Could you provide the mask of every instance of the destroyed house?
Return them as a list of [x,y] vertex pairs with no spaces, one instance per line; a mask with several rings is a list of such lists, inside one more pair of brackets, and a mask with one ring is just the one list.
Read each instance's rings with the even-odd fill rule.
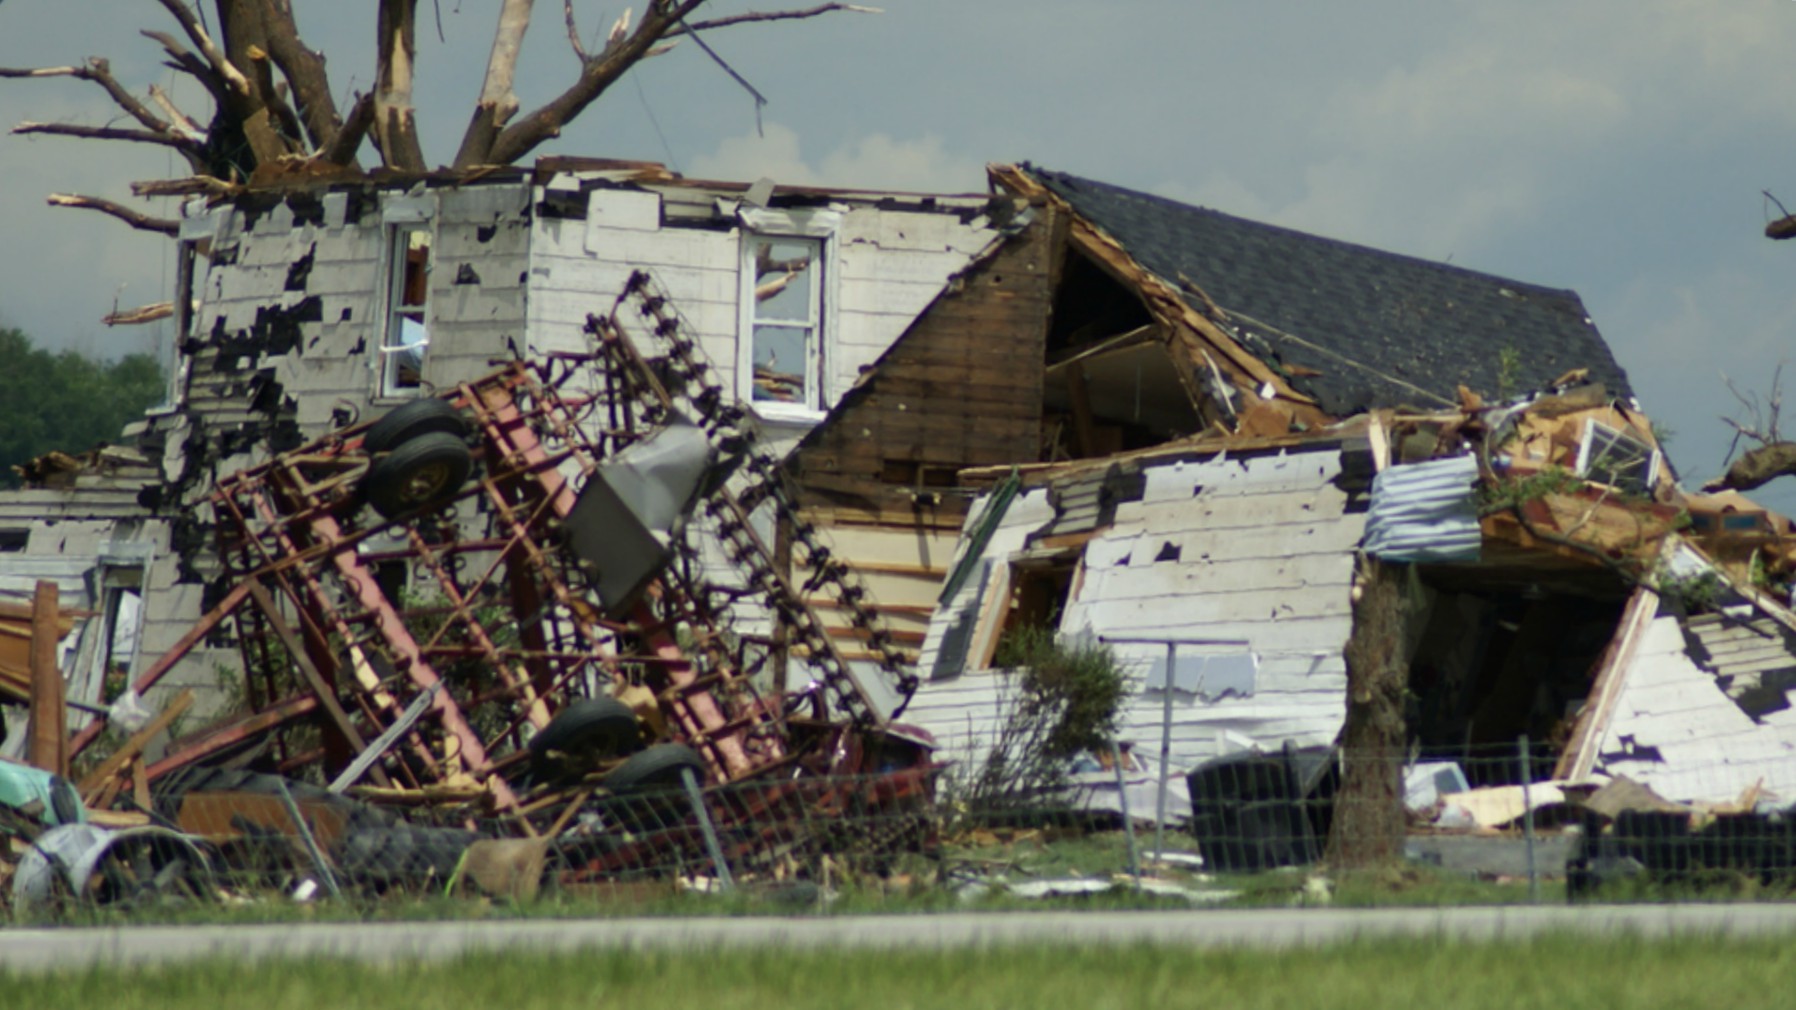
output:
[[[1416,563],[1424,604],[1412,629],[1413,732],[1428,748],[1535,738],[1561,778],[1626,766],[1637,779],[1672,773],[1673,742],[1732,732],[1758,769],[1789,749],[1779,725],[1793,617],[1753,584],[1755,567],[1788,572],[1788,522],[1749,505],[1682,496],[1620,369],[1575,295],[1298,232],[1030,166],[992,165],[990,194],[949,197],[689,181],[647,164],[548,159],[532,170],[245,189],[185,209],[175,307],[182,342],[169,402],[104,453],[37,461],[30,489],[0,498],[0,589],[18,593],[49,577],[85,622],[63,662],[74,702],[108,703],[107,674],[133,673],[187,638],[223,589],[207,499],[219,479],[416,399],[490,374],[495,362],[590,352],[598,334],[588,317],[616,310],[639,271],[652,277],[660,304],[785,461],[796,516],[756,511],[751,526],[850,664],[887,666],[894,645],[925,679],[904,717],[933,731],[954,759],[970,759],[1002,707],[1003,678],[992,664],[1007,631],[1030,624],[1097,638],[1188,639],[1170,670],[1150,643],[1119,647],[1140,683],[1124,720],[1135,743],[1156,739],[1170,684],[1177,769],[1242,750],[1330,744],[1341,726],[1357,554]],[[801,687],[819,644],[796,642],[780,614],[763,610],[736,627],[771,644],[777,689]],[[158,690],[216,690],[216,666],[239,661],[228,636],[208,633]],[[1694,610],[1664,590],[1662,556],[1727,590]],[[811,591],[846,571],[868,589],[854,606]],[[726,582],[737,562],[704,536],[705,565]],[[1745,775],[1709,764],[1692,773],[1715,791]]]
[[812,520],[833,530],[838,556],[868,577],[897,634],[920,645],[972,502],[956,475],[969,468],[1107,458],[1193,437],[1278,438],[1309,432],[1382,408],[1443,409],[1459,405],[1461,386],[1491,397],[1545,387],[1572,370],[1622,403],[1631,397],[1626,378],[1575,295],[1306,234],[1034,167],[995,165],[989,170],[994,190],[1027,201],[1031,220],[968,267],[849,390],[830,418],[806,435],[789,464]]
[[[1411,745],[1432,752],[1488,753],[1533,739],[1539,775],[1627,774],[1689,797],[1716,797],[1788,778],[1795,736],[1782,729],[1792,616],[1773,594],[1754,590],[1748,569],[1789,571],[1789,523],[1745,502],[1725,504],[1681,493],[1620,368],[1575,294],[1279,228],[1027,165],[992,167],[993,188],[1027,198],[1044,224],[1016,235],[944,293],[801,444],[790,463],[815,520],[833,528],[840,558],[866,572],[898,620],[922,626],[921,688],[905,717],[933,730],[953,759],[972,762],[997,733],[1008,687],[994,660],[1007,633],[1032,624],[1069,636],[1137,640],[1116,647],[1140,685],[1124,716],[1129,740],[1157,741],[1170,690],[1172,765],[1181,772],[1234,752],[1331,745],[1342,727],[1356,562],[1361,553],[1415,564],[1417,607],[1409,628]],[[1692,581],[1722,589],[1699,603],[1678,588]],[[1159,639],[1185,643],[1170,672]]]
[[[59,582],[64,606],[86,612],[78,658],[67,658],[65,672],[91,668],[69,695],[78,705],[100,703],[102,672],[139,670],[180,641],[222,593],[208,496],[219,479],[340,428],[489,374],[497,363],[592,351],[588,315],[613,311],[635,271],[650,274],[728,396],[747,405],[767,445],[788,446],[817,422],[960,271],[1016,224],[1016,200],[978,196],[939,196],[690,181],[645,163],[546,158],[533,168],[382,178],[303,178],[198,194],[182,208],[179,272],[171,306],[178,343],[168,401],[126,432],[119,445],[88,456],[55,455],[33,463],[26,490],[0,495],[0,587],[20,600],[40,578]],[[158,687],[218,696],[218,668],[240,662],[226,635],[211,634]]]

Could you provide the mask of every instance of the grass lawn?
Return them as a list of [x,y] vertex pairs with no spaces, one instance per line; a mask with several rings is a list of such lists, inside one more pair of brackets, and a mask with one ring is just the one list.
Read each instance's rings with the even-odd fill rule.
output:
[[1586,1008],[1786,1007],[1796,986],[1796,947],[1782,940],[1734,941],[1688,937],[1667,941],[1554,937],[1522,943],[1479,945],[1431,940],[1366,941],[1319,949],[1281,952],[1191,950],[1166,948],[1042,947],[934,953],[719,951],[474,956],[453,961],[370,966],[316,960],[243,964],[215,962],[156,969],[97,969],[50,975],[0,975],[4,1005],[82,1010],[232,1006],[261,1010],[426,1007],[433,1009],[526,1010],[569,1007],[701,1007],[713,1010],[1068,1008],[1225,1007],[1374,1008],[1378,1010],[1537,1007],[1571,1010]]

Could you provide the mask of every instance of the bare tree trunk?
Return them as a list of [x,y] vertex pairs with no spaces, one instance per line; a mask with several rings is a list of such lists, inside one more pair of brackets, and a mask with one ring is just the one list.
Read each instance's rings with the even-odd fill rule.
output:
[[1404,583],[1406,569],[1369,558],[1361,559],[1352,608],[1353,629],[1345,650],[1348,687],[1347,712],[1341,739],[1344,767],[1327,850],[1327,861],[1334,869],[1363,869],[1388,864],[1402,857],[1405,829],[1401,782],[1402,754],[1406,736],[1404,701],[1408,683],[1406,622],[1408,606]]
[[501,129],[517,112],[519,103],[513,89],[517,62],[532,11],[533,0],[505,0],[501,8],[482,92],[454,162],[454,167],[461,169],[488,163],[493,144]]
[[416,0],[380,0],[377,32],[379,59],[374,104],[373,133],[380,148],[384,166],[405,171],[425,171],[426,167],[418,137],[413,102],[413,89],[415,54]]

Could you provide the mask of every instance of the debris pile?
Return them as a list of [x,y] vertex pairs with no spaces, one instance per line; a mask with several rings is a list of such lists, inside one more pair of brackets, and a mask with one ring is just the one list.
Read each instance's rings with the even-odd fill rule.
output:
[[[590,351],[544,354],[348,427],[217,480],[207,505],[222,565],[205,617],[129,686],[142,696],[198,642],[231,639],[243,653],[242,706],[145,764],[143,747],[189,703],[185,695],[98,764],[75,790],[62,775],[30,783],[43,802],[8,803],[11,827],[54,860],[18,863],[14,895],[43,901],[53,865],[77,894],[96,886],[75,871],[144,831],[179,843],[165,856],[139,858],[138,873],[158,887],[221,869],[287,886],[306,879],[335,891],[444,886],[465,863],[487,879],[496,860],[530,893],[547,877],[573,886],[664,874],[806,876],[823,863],[917,850],[934,844],[932,740],[891,720],[916,684],[860,585],[791,507],[774,457],[759,446],[745,412],[723,391],[665,298],[639,273],[608,315],[589,318]],[[849,618],[878,662],[851,667],[812,608],[821,599]],[[808,576],[796,586],[769,546],[768,527],[779,527]],[[645,356],[623,326],[624,307],[636,307],[663,353]],[[71,759],[99,749],[101,718],[66,740]],[[117,831],[87,823],[89,811],[125,820]]]

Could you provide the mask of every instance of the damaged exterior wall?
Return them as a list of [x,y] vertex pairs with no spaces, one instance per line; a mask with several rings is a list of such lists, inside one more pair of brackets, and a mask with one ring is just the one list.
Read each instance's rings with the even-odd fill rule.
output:
[[1060,252],[1051,220],[1042,220],[1025,228],[988,259],[973,266],[933,303],[850,390],[829,421],[812,431],[796,451],[789,467],[804,489],[803,500],[812,513],[846,521],[912,523],[957,528],[966,515],[966,498],[941,496],[964,467],[1033,461],[1040,453],[1043,385],[1041,361]]
[[1757,784],[1786,801],[1796,796],[1796,708],[1767,712],[1755,720],[1724,690],[1716,675],[1692,657],[1678,615],[1663,613],[1651,622],[1626,673],[1626,679],[1598,752],[1596,770],[1613,775],[1626,775],[1672,801],[1732,801]]
[[[1238,641],[1241,645],[1185,650],[1215,654],[1251,652],[1259,661],[1251,683],[1211,684],[1174,697],[1172,767],[1191,768],[1212,757],[1256,745],[1272,750],[1288,739],[1299,746],[1330,743],[1341,726],[1346,672],[1341,653],[1350,631],[1350,591],[1354,549],[1364,529],[1363,514],[1349,510],[1349,495],[1335,484],[1342,470],[1338,446],[1240,458],[1227,456],[1144,465],[1141,498],[1116,504],[1113,523],[1097,531],[1082,549],[1059,628],[1063,633],[1121,637],[1172,637]],[[993,734],[1004,678],[982,668],[1008,603],[1010,568],[1030,550],[1030,535],[1056,520],[1048,489],[1032,489],[1016,498],[981,555],[975,572],[932,619],[920,671],[927,677],[905,717],[935,732],[950,757],[972,762]],[[1162,696],[1142,689],[1160,646],[1116,646],[1137,684],[1125,710],[1123,738],[1143,746],[1159,740]]]
[[[383,343],[392,345],[394,238],[408,228],[429,233],[422,389],[441,388],[488,373],[494,360],[588,347],[586,315],[611,311],[632,269],[647,269],[672,297],[733,395],[745,327],[744,243],[751,233],[806,235],[823,249],[822,407],[830,406],[996,234],[983,215],[987,198],[782,191],[763,206],[745,206],[743,186],[683,182],[636,165],[571,171],[505,172],[473,184],[431,179],[402,188],[367,185],[252,194],[209,211],[191,209],[181,236],[195,250],[194,311],[180,343],[174,405],[152,413],[131,435],[148,455],[145,465],[101,487],[0,494],[0,529],[28,531],[24,550],[0,554],[0,581],[25,585],[55,567],[68,601],[102,553],[126,542],[148,559],[140,667],[170,648],[210,606],[219,570],[204,500],[214,480],[357,419],[367,420],[417,394],[383,395]],[[217,696],[220,668],[237,669],[242,661],[226,637],[216,637],[163,678],[157,690]],[[789,446],[819,421],[823,412],[768,411],[762,425],[775,446]]]

